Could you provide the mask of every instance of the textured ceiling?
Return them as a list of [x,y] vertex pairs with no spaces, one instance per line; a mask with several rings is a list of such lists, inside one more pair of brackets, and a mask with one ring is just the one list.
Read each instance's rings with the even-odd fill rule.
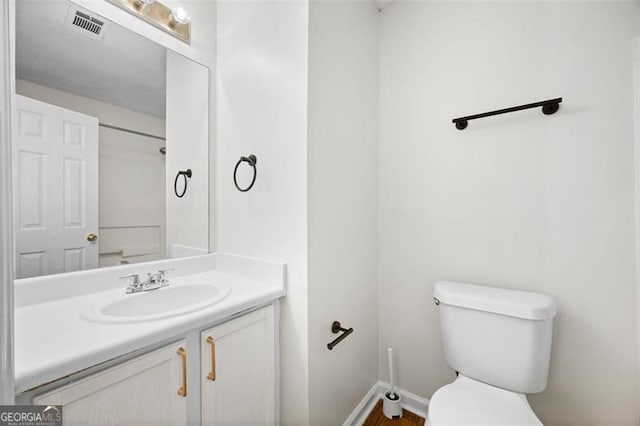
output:
[[164,48],[139,35],[111,22],[105,20],[104,40],[94,40],[79,34],[64,26],[70,7],[77,8],[64,0],[21,0],[16,2],[16,77],[50,87],[160,117],[165,117],[166,52]]

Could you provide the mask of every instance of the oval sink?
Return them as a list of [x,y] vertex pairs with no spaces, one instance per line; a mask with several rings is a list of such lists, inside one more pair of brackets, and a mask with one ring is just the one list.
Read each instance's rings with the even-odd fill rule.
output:
[[230,288],[223,286],[208,284],[181,284],[179,285],[172,285],[155,290],[123,295],[115,299],[110,299],[95,305],[82,312],[82,317],[88,321],[100,323],[131,323],[152,321],[186,314],[210,307],[218,303],[228,296],[230,292]]

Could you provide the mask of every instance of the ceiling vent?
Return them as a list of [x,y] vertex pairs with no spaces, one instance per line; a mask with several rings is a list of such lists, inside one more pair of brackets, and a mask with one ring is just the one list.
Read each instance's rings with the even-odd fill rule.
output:
[[103,40],[106,26],[106,20],[93,16],[85,11],[81,11],[74,7],[70,7],[65,23],[65,27],[73,31],[74,32],[95,40]]

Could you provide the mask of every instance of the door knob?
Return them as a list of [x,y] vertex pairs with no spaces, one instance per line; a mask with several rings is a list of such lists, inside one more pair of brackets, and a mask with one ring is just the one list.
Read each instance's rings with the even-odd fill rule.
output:
[[91,242],[95,242],[98,238],[97,234],[89,233],[86,238],[87,238],[87,241]]

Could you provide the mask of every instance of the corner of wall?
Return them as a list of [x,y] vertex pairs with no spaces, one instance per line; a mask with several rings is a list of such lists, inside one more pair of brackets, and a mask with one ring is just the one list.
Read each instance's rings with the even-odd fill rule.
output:
[[[640,25],[639,23],[638,34],[634,41],[633,49],[634,97],[634,143],[635,157],[634,161],[635,193],[635,212],[636,218],[635,241],[636,274],[637,308],[637,364],[636,379],[638,392],[640,395]],[[636,7],[637,14],[640,22],[640,7]],[[640,421],[640,404],[638,407],[638,418]]]
[[[378,73],[378,12],[371,2],[327,2],[317,1],[310,4],[309,60],[308,202],[309,296],[310,424],[341,424],[377,379],[378,367],[378,177]],[[327,343],[338,337],[330,331],[333,320],[341,321],[343,327],[353,327],[354,332],[331,351],[327,351]]]

